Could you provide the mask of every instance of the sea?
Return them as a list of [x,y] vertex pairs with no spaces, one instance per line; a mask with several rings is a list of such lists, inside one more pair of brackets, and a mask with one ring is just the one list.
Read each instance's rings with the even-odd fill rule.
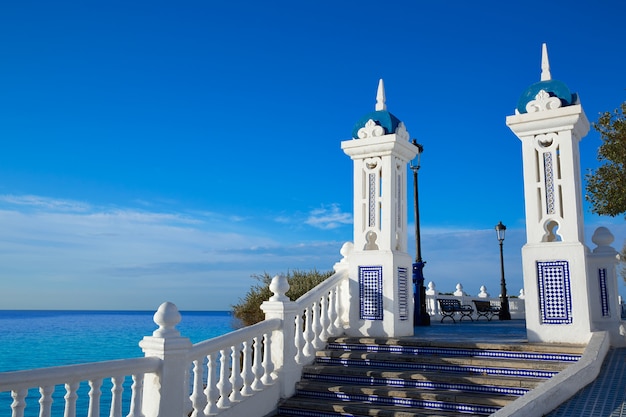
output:
[[[138,344],[144,336],[150,336],[158,327],[153,320],[154,311],[84,311],[0,310],[0,382],[4,372],[41,368],[144,356]],[[235,329],[236,322],[230,311],[181,311],[182,320],[177,327],[182,336],[187,337],[194,343],[225,334]],[[37,417],[39,412],[37,390],[30,390],[25,411],[25,417]],[[64,389],[58,386],[53,397],[53,416],[63,416],[63,401]],[[12,399],[9,392],[1,392],[0,397],[0,417],[11,417],[11,406]],[[87,404],[84,401],[77,403],[77,416],[87,416]],[[105,385],[102,386],[103,403],[108,395]],[[102,409],[101,416],[109,416],[109,410]],[[124,390],[128,390],[130,382],[126,381]],[[123,407],[129,407],[127,398]],[[79,392],[88,389],[82,386]],[[123,410],[123,415],[127,414],[129,410]]]

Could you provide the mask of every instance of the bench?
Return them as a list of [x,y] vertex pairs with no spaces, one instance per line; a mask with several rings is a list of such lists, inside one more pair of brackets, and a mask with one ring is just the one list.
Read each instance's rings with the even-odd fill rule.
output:
[[454,316],[457,312],[461,314],[460,321],[464,318],[468,318],[472,321],[474,320],[471,316],[474,310],[470,305],[462,305],[458,299],[437,299],[440,306],[440,311],[442,315],[441,323],[446,318],[451,318],[455,322]]
[[500,307],[494,306],[488,301],[478,300],[472,300],[476,308],[477,316],[477,321],[481,317],[485,317],[489,321],[496,315],[500,312]]

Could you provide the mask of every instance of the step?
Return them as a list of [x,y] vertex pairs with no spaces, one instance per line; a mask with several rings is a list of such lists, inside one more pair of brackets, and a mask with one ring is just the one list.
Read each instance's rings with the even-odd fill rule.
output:
[[515,377],[492,375],[432,372],[393,371],[383,369],[373,368],[366,370],[362,368],[337,366],[317,365],[305,366],[302,375],[302,379],[340,383],[345,384],[374,385],[429,389],[443,389],[460,390],[466,392],[474,392],[513,395],[523,395],[546,380],[541,378]]
[[339,337],[328,340],[327,350],[340,350],[397,353],[419,355],[472,356],[529,360],[538,360],[572,362],[579,360],[585,349],[585,345],[570,344],[518,343],[512,344],[430,341],[410,338],[402,339],[384,339]]
[[280,403],[278,416],[321,417],[342,416],[365,417],[418,417],[490,415],[541,384],[580,359],[586,346],[570,344],[442,342],[411,338],[382,339],[365,337],[336,337],[329,340],[326,349],[317,352],[315,362],[303,368],[301,381],[297,384],[296,395]]
[[341,416],[364,417],[465,417],[472,414],[450,411],[441,410],[413,409],[407,407],[387,406],[374,405],[367,402],[326,401],[318,401],[297,397],[293,397],[284,401],[279,405],[277,417],[330,417]]
[[571,363],[559,361],[511,359],[495,359],[481,356],[438,356],[419,354],[364,352],[351,351],[324,350],[316,353],[316,364],[370,367],[383,367],[389,369],[428,370],[434,370],[450,372],[463,372],[484,373],[492,375],[513,375],[549,378],[566,368]]
[[499,395],[474,393],[452,390],[426,390],[388,386],[354,385],[339,385],[335,383],[311,381],[302,381],[296,386],[297,396],[315,398],[331,398],[344,400],[349,397],[351,400],[366,401],[363,397],[367,397],[367,401],[372,401],[381,397],[391,397],[396,405],[402,402],[419,401],[423,402],[458,403],[467,405],[477,405],[487,407],[502,407],[520,397],[513,395]]

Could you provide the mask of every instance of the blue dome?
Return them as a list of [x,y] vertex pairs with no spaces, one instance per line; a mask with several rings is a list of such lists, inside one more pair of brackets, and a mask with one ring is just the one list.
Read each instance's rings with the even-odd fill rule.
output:
[[527,113],[526,106],[530,101],[534,100],[539,91],[544,90],[553,97],[558,97],[561,101],[563,107],[574,104],[577,100],[576,94],[571,92],[567,86],[563,82],[556,80],[548,80],[542,81],[533,84],[524,91],[518,102],[517,109],[520,113]]
[[384,128],[386,134],[390,134],[395,133],[398,126],[401,122],[398,118],[386,110],[379,110],[367,114],[362,117],[355,125],[352,132],[352,136],[354,139],[358,139],[358,131],[371,119],[379,125]]

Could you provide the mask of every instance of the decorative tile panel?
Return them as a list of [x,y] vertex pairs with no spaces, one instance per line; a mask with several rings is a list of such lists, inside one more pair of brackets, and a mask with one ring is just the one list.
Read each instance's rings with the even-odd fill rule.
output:
[[544,168],[545,182],[546,204],[546,208],[547,214],[555,214],[555,197],[554,182],[553,163],[552,152],[545,152],[543,156],[544,156]]
[[398,267],[398,288],[397,301],[399,318],[401,321],[408,320],[409,316],[409,299],[408,295],[409,291],[408,284],[408,272],[407,268],[403,267]]
[[368,209],[369,213],[369,218],[368,227],[372,227],[376,226],[376,220],[375,216],[376,208],[376,174],[370,173],[368,178],[369,180],[369,205]]
[[610,311],[608,295],[607,280],[607,268],[600,268],[598,271],[599,286],[600,292],[600,298],[602,313],[602,317],[610,317]]
[[360,311],[360,319],[369,320],[383,320],[383,281],[382,266],[359,266],[359,289]]
[[573,322],[572,313],[572,304],[571,287],[569,271],[569,266],[567,261],[538,261],[537,266],[540,311],[543,324],[570,324]]
[[401,215],[403,211],[403,202],[401,198],[402,196],[402,178],[400,174],[398,174],[396,180],[396,226],[398,229],[402,229],[402,217]]

